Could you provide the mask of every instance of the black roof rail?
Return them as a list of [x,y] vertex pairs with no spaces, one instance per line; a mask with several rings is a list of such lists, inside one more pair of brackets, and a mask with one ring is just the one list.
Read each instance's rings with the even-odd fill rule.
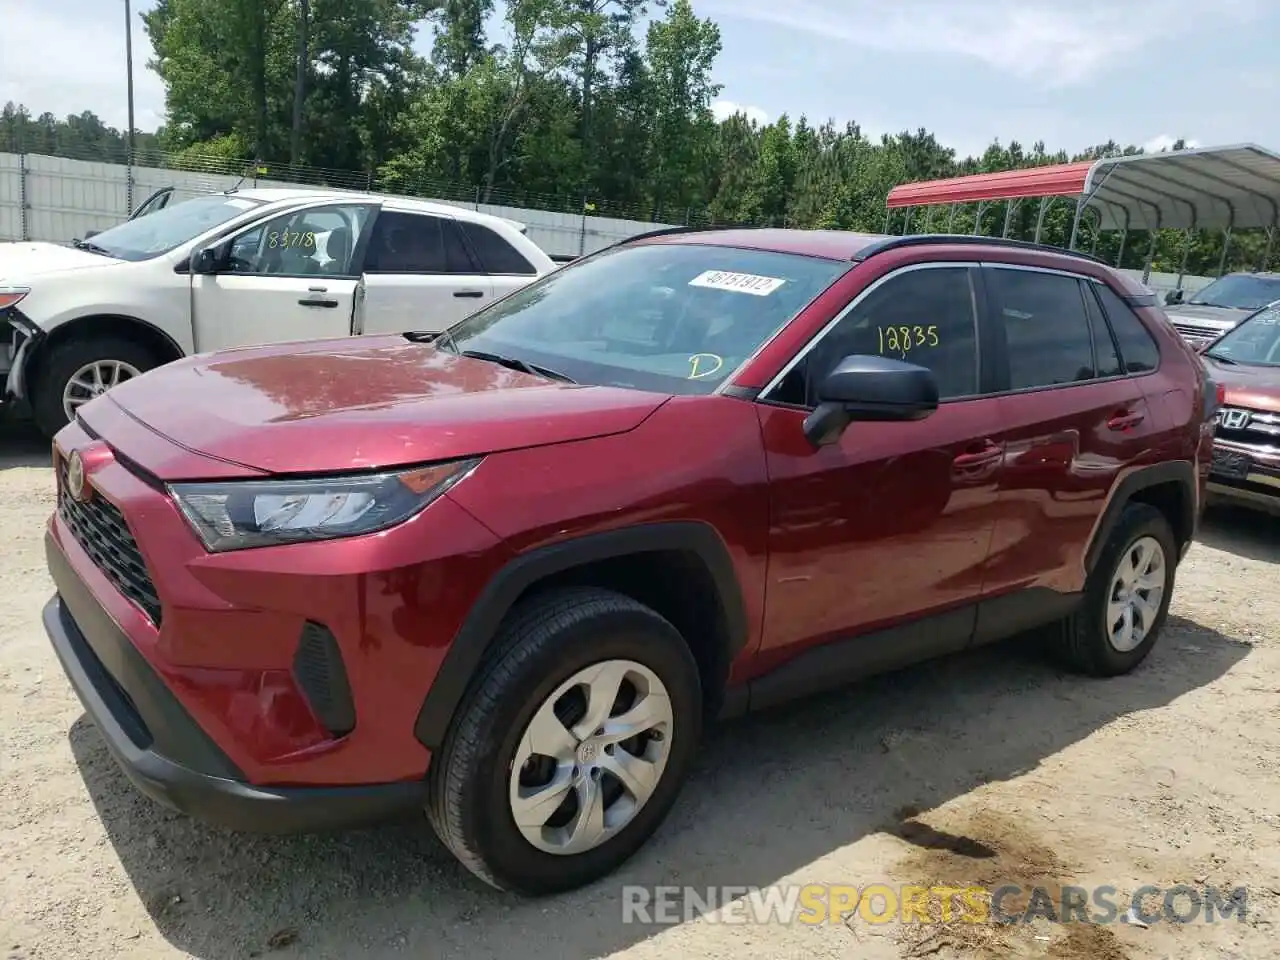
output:
[[945,244],[1001,247],[1061,255],[1085,260],[1107,266],[1112,266],[1099,257],[1086,253],[1027,241],[970,235],[936,234],[914,234],[903,236],[890,236],[869,244],[858,251],[853,258],[855,262],[862,262],[878,254],[894,249],[925,244]]
[[689,233],[711,232],[720,230],[753,229],[734,224],[725,224],[723,225],[689,226],[677,226],[658,229],[627,237],[616,242],[613,246],[619,246],[638,241],[652,238]]

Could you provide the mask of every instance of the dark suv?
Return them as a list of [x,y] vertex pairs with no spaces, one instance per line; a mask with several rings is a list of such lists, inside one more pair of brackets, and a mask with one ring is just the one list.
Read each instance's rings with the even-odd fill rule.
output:
[[43,619],[68,676],[123,768],[142,791],[170,807],[238,829],[303,830],[343,825],[422,807],[447,845],[472,872],[497,887],[535,893],[573,888],[608,873],[645,843],[674,803],[707,719],[755,709],[891,668],[1042,628],[1072,666],[1100,677],[1131,671],[1155,645],[1203,500],[1219,391],[1143,289],[1087,256],[986,239],[939,236],[888,238],[832,231],[659,231],[582,259],[501,300],[445,332],[278,345],[190,357],[135,379],[88,403],[54,441],[59,503],[47,529],[48,564],[58,591]]

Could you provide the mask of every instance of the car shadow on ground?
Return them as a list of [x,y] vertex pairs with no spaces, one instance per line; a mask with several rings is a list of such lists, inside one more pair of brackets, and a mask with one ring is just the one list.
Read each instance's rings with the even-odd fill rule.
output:
[[1273,563],[1280,562],[1280,517],[1240,506],[1215,504],[1207,509],[1202,518],[1196,539],[1208,546],[1232,553],[1243,558]]
[[[1217,679],[1248,654],[1250,645],[1174,616],[1155,654],[1131,676],[1101,681],[1061,673],[1026,645],[1008,644],[942,660],[710,730],[698,768],[664,828],[622,871],[588,889],[551,899],[525,900],[497,893],[471,878],[437,843],[423,821],[337,835],[278,838],[219,832],[162,809],[136,794],[112,760],[95,728],[84,716],[71,728],[69,742],[93,802],[126,872],[159,931],[172,945],[202,960],[252,956],[327,958],[414,956],[599,958],[657,935],[661,927],[623,923],[623,885],[768,886],[842,847],[892,827],[897,810],[930,810],[989,782],[1014,778],[1122,716],[1159,707]],[[814,877],[830,882],[863,882],[866,878]]]
[[18,421],[0,415],[0,470],[16,467],[32,467],[49,466],[51,462],[51,445],[30,422]]

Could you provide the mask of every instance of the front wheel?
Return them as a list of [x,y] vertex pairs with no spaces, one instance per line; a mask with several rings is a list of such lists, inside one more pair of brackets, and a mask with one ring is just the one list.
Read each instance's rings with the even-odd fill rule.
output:
[[671,624],[648,607],[612,591],[580,588],[549,593],[522,606],[503,629],[496,652],[464,702],[444,744],[432,762],[428,815],[440,839],[475,876],[500,889],[538,895],[572,890],[611,873],[647,842],[668,813],[688,772],[701,731],[702,706],[698,670],[687,644]]
[[32,406],[36,424],[47,437],[51,437],[75,417],[76,409],[122,382],[136,377],[158,365],[158,361],[146,347],[129,340],[116,337],[101,337],[72,340],[54,347],[33,386]]

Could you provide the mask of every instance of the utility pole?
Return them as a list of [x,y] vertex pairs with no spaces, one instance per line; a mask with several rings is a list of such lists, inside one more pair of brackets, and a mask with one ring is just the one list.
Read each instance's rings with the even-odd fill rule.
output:
[[298,16],[297,58],[294,100],[292,122],[290,160],[292,165],[298,165],[301,160],[301,143],[303,119],[303,109],[306,96],[306,88],[309,66],[309,39],[310,19],[309,0],[300,0]]
[[127,203],[129,215],[133,213],[133,178],[135,122],[134,103],[134,82],[131,31],[132,32],[131,0],[124,0],[126,37],[127,101],[128,126],[127,139]]

